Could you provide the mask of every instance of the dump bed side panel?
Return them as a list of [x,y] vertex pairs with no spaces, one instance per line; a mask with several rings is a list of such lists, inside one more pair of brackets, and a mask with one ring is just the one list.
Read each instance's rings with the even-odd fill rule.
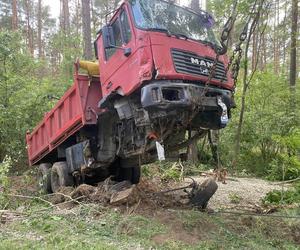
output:
[[35,164],[46,156],[55,149],[68,138],[75,133],[85,125],[92,125],[97,123],[97,118],[101,111],[98,107],[98,101],[102,98],[101,85],[98,78],[90,78],[84,75],[76,75],[74,78],[74,84],[64,95],[50,112],[45,115],[41,123],[35,128],[31,134],[27,134],[26,138],[27,144],[28,156],[30,165]]

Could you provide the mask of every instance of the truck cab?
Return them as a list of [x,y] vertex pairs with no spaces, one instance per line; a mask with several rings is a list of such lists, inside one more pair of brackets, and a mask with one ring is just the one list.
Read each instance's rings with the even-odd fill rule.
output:
[[[114,15],[108,25],[102,29],[95,43],[96,52],[101,73],[100,77],[102,84],[102,91],[105,98],[115,92],[125,95],[129,95],[147,81],[192,82],[196,82],[199,86],[206,82],[210,70],[216,57],[216,48],[221,46],[214,34],[213,29],[214,20],[211,15],[203,11],[197,13],[187,8],[181,7],[163,0],[155,0],[151,1],[143,0],[132,0],[124,2]],[[231,91],[233,88],[233,82],[229,72],[226,72],[225,68],[228,63],[227,56],[223,55],[219,57],[216,71],[209,84],[213,86]],[[126,76],[126,82],[124,82],[124,76]]]

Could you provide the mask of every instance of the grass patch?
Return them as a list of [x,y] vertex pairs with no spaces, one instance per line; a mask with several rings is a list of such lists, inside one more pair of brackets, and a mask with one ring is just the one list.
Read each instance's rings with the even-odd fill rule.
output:
[[[244,217],[213,215],[191,210],[183,210],[163,211],[156,217],[151,217],[140,215],[127,215],[111,210],[106,210],[101,214],[96,214],[85,207],[76,207],[73,213],[62,214],[50,210],[38,216],[29,217],[22,220],[0,225],[0,249],[118,249],[136,249],[141,248],[149,249],[153,248],[158,249],[265,249],[297,249],[299,242],[298,234],[300,227],[299,221],[268,218]],[[295,214],[299,213],[298,209],[289,213]]]

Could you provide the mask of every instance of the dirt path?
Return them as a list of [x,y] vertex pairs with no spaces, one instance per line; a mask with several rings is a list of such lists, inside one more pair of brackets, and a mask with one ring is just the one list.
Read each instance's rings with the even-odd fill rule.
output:
[[[260,204],[263,197],[269,192],[273,190],[282,190],[282,188],[287,189],[289,185],[285,184],[284,186],[276,184],[265,180],[254,178],[230,178],[225,182],[228,184],[224,184],[218,181],[218,189],[214,196],[211,199],[209,203],[209,208],[216,209],[226,208],[241,207],[249,205]],[[195,180],[200,183],[205,180],[205,177],[194,177]],[[188,179],[185,181],[190,182],[190,180]]]
[[[232,178],[232,177],[227,180],[227,185],[217,181],[218,186],[218,190],[210,200],[208,206],[211,209],[221,209],[225,208],[229,209],[240,208],[261,204],[261,201],[267,193],[273,190],[285,190],[289,187],[288,183],[283,186],[265,180],[254,178]],[[138,186],[138,190],[142,193],[146,193],[150,194],[174,188],[185,186],[191,183],[191,178],[186,178],[183,182],[169,183],[167,184],[162,182],[157,178],[152,179],[142,178],[141,182]],[[182,191],[171,192],[166,196],[151,196],[155,201],[148,204],[148,197],[142,200],[147,203],[145,207],[149,209],[154,209],[153,204],[158,204],[167,207],[171,207],[175,208],[181,204],[182,197],[186,197],[186,193]],[[19,193],[29,195],[35,194],[37,185],[34,178],[31,178],[31,183],[30,183],[20,176],[11,177],[12,187],[12,193]],[[199,183],[203,182],[208,177],[201,177],[197,176],[192,178]]]

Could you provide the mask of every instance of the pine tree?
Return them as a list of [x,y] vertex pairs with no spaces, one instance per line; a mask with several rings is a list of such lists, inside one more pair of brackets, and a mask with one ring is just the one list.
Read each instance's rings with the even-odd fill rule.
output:
[[91,6],[90,0],[82,0],[82,30],[83,34],[84,50],[84,58],[88,60],[91,60],[93,57],[92,47],[91,36],[91,17],[90,4]]
[[18,28],[18,17],[17,4],[17,0],[12,0],[12,26],[13,30],[17,30]]

